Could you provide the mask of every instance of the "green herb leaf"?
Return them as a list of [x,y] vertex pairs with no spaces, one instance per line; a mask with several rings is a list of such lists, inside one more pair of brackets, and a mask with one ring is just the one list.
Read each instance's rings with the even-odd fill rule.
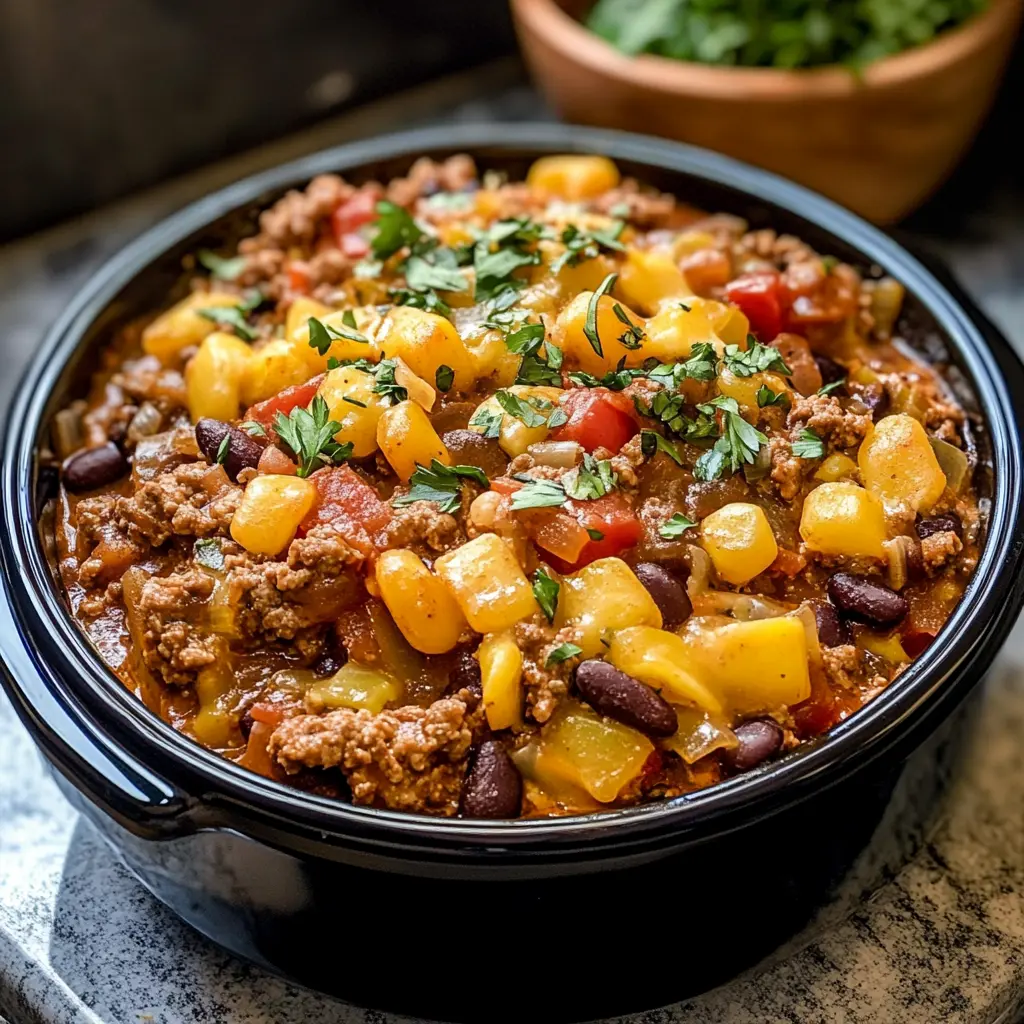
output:
[[803,459],[816,459],[824,457],[825,448],[823,439],[812,429],[806,428],[801,431],[798,440],[794,441],[791,446],[793,455]]
[[558,582],[551,577],[542,569],[538,568],[535,572],[533,578],[533,592],[538,604],[549,623],[553,622],[557,608],[560,586]]
[[783,359],[778,349],[758,343],[751,335],[748,349],[742,350],[736,345],[727,345],[725,349],[724,365],[737,377],[747,377],[759,372],[773,371],[783,375],[790,376],[792,372]]
[[515,354],[529,355],[537,351],[545,336],[545,329],[543,324],[537,323],[528,323],[507,334],[505,338],[505,344],[509,351]]
[[593,293],[589,301],[585,320],[584,333],[592,348],[599,356],[603,356],[603,351],[597,328],[597,312],[600,298],[611,291],[617,280],[617,274],[612,273],[607,276]]
[[454,381],[454,370],[449,366],[445,364],[440,364],[435,373],[435,383],[438,390],[443,393],[450,391]]
[[582,648],[572,643],[567,642],[560,645],[552,650],[547,657],[546,664],[549,667],[566,661],[574,658],[583,653]]
[[213,571],[223,571],[225,566],[225,559],[220,540],[216,538],[202,538],[195,541],[193,550],[195,561]]
[[427,260],[420,256],[413,255],[406,261],[405,272],[407,287],[414,292],[426,292],[433,289],[451,292],[465,292],[468,288],[468,283],[464,275],[455,266],[444,266]]
[[226,433],[218,447],[215,460],[217,464],[221,465],[225,464],[230,453],[230,433]]
[[350,442],[340,444],[334,441],[334,436],[341,428],[341,424],[330,419],[327,403],[321,395],[316,395],[308,408],[294,407],[287,416],[279,412],[274,419],[274,430],[299,459],[298,477],[306,477],[324,465],[336,464],[350,457],[354,445]]
[[499,437],[502,418],[501,414],[485,407],[480,407],[469,421],[469,426],[481,428],[482,437],[493,439]]
[[846,376],[823,386],[817,391],[817,395],[829,395],[843,387],[846,383]]
[[228,258],[222,257],[207,249],[200,249],[197,254],[198,262],[216,278],[226,281],[234,281],[244,270],[247,259],[243,256]]
[[683,466],[683,459],[675,445],[656,432],[644,429],[641,433],[641,451],[645,458],[650,459],[660,450],[666,454],[679,465]]
[[371,241],[371,247],[374,257],[379,260],[385,260],[404,247],[412,248],[424,237],[424,233],[405,209],[388,200],[381,200],[376,205],[377,219],[374,223],[376,233]]
[[607,228],[587,231],[569,223],[563,230],[560,239],[567,249],[551,263],[550,269],[552,274],[557,274],[565,266],[575,266],[585,260],[596,258],[602,250],[624,251],[624,246],[618,240],[625,226],[622,221],[617,221]]
[[609,460],[596,460],[589,453],[584,455],[582,464],[568,471],[561,478],[562,486],[569,497],[579,500],[593,500],[603,496],[613,490],[617,481],[616,475]]
[[522,487],[513,493],[511,504],[512,510],[521,510],[535,508],[562,506],[566,500],[566,493],[561,484],[556,481],[541,479],[527,479]]
[[196,309],[196,314],[222,327],[230,328],[241,338],[247,341],[254,341],[257,337],[257,333],[246,320],[241,308],[234,306],[214,307]]
[[618,339],[622,346],[631,350],[639,349],[645,334],[643,328],[631,321],[623,308],[619,303],[614,303],[613,312],[622,323],[626,325],[627,329]]
[[586,530],[590,539],[596,542],[604,539],[605,535],[603,532],[597,529],[588,527]]
[[731,473],[735,473],[745,464],[753,463],[761,446],[768,443],[768,438],[740,416],[737,401],[730,397],[720,396],[697,408],[702,412],[712,416],[717,409],[722,413],[723,425],[722,435],[710,451],[705,453],[698,459],[694,469],[695,478],[699,480],[710,480],[718,478],[728,468]]
[[394,498],[393,503],[398,506],[404,506],[417,501],[428,501],[438,504],[443,512],[452,513],[461,506],[461,488],[463,479],[470,479],[485,488],[489,486],[489,481],[485,473],[477,467],[460,465],[446,466],[434,458],[429,467],[417,466],[410,479],[410,489],[407,494]]
[[[538,427],[546,424],[546,416],[539,413],[534,409],[529,400],[522,399],[508,391],[501,389],[494,394],[495,399],[505,412],[524,423],[528,427]],[[535,404],[537,399],[532,400]]]
[[393,359],[385,359],[376,364],[356,365],[374,376],[375,382],[372,389],[374,393],[379,394],[390,406],[408,400],[408,390],[396,383],[396,376],[397,362]]
[[762,384],[759,388],[755,395],[758,407],[763,408],[769,406],[786,406],[789,402],[789,395],[785,392],[781,392],[777,393],[773,391],[766,385]]
[[477,302],[487,301],[521,287],[523,282],[513,276],[514,272],[524,266],[537,265],[540,261],[540,255],[532,246],[545,234],[544,227],[525,216],[500,221],[492,225],[476,243],[473,249],[473,263],[475,275],[475,286],[474,297]]
[[666,539],[672,539],[680,537],[687,530],[697,526],[696,522],[690,519],[682,513],[675,513],[665,521],[659,529],[660,536]]
[[561,426],[568,422],[568,416],[560,406],[555,408],[553,412],[549,416],[547,420],[547,426],[551,429]]
[[253,437],[267,437],[266,431],[262,424],[255,421],[246,421],[239,424],[241,429]]

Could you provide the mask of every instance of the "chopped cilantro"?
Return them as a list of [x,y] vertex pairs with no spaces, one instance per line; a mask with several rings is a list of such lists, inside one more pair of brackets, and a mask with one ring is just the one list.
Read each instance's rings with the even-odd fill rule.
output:
[[[431,262],[421,256],[416,255],[410,256],[405,265],[406,286],[413,292],[426,292],[432,289],[453,292],[463,292],[467,290],[468,284],[463,274],[453,265],[445,266],[441,254],[449,250],[439,250],[435,256],[436,262]],[[452,262],[450,256],[447,261]]]
[[377,219],[374,223],[377,232],[371,241],[371,247],[374,257],[379,260],[385,260],[404,247],[412,247],[422,240],[424,233],[405,209],[388,200],[381,200],[376,205]]
[[450,391],[454,381],[454,370],[449,366],[445,364],[440,364],[435,373],[435,383],[438,390],[443,393]]
[[803,459],[817,459],[823,457],[825,449],[823,439],[812,429],[806,428],[801,431],[798,440],[794,441],[791,446],[793,455]]
[[686,516],[681,513],[675,513],[659,527],[659,532],[660,536],[666,539],[672,539],[680,537],[685,531],[698,525]]
[[564,643],[553,649],[549,654],[546,661],[546,665],[550,666],[561,663],[576,657],[582,653],[582,648],[572,643]]
[[[235,306],[201,308],[196,310],[197,314],[221,327],[230,327],[241,338],[247,341],[252,341],[256,339],[257,333],[246,320],[245,313],[242,308]],[[247,309],[255,308],[251,306]]]
[[544,325],[539,323],[527,323],[506,335],[505,344],[509,351],[515,354],[533,354],[544,339],[545,333]]
[[381,395],[389,404],[394,405],[408,399],[408,390],[397,383],[395,375],[398,363],[393,359],[385,358],[375,365],[362,360],[353,365],[370,373],[375,377],[375,383],[372,389],[374,393]]
[[731,473],[737,472],[744,464],[753,463],[761,446],[768,443],[768,438],[740,416],[737,401],[730,397],[720,396],[706,404],[698,406],[698,410],[712,416],[716,410],[722,412],[723,432],[711,450],[700,455],[694,468],[695,478],[699,480],[714,480],[722,475],[727,467]]
[[410,479],[410,490],[406,494],[393,499],[395,505],[402,506],[418,501],[428,501],[438,504],[443,512],[451,513],[461,506],[461,487],[463,479],[469,479],[486,488],[489,484],[486,474],[478,467],[461,465],[447,466],[434,458],[429,468],[418,464]]
[[329,409],[323,397],[317,394],[308,408],[294,407],[287,416],[279,412],[274,419],[274,428],[278,435],[291,449],[299,459],[298,477],[306,477],[323,465],[333,464],[345,460],[351,455],[353,447],[351,442],[340,444],[334,441],[334,436],[341,428],[341,423],[329,419]]
[[566,250],[551,263],[551,273],[556,274],[565,266],[576,266],[582,261],[596,258],[602,249],[621,251],[625,248],[618,240],[625,226],[622,221],[616,221],[607,228],[587,231],[570,224],[563,229],[560,238]]
[[766,385],[762,384],[758,389],[755,396],[759,408],[776,405],[783,406],[789,404],[789,396],[785,391],[777,393],[773,391]]
[[643,328],[631,321],[620,304],[616,302],[613,306],[613,314],[626,326],[626,330],[618,339],[622,346],[631,350],[639,349],[645,334]]
[[817,391],[817,395],[829,395],[841,388],[846,384],[846,378],[844,377],[824,385]]
[[683,465],[683,460],[676,446],[655,431],[643,430],[641,434],[641,451],[645,458],[651,459],[660,449],[679,465]]
[[602,540],[605,538],[605,534],[601,531],[597,529],[588,527],[586,531],[591,540],[597,542]]
[[245,421],[240,424],[240,428],[251,436],[256,437],[267,437],[266,431],[262,424],[255,421]]
[[482,302],[506,294],[508,290],[520,288],[523,282],[513,277],[514,272],[522,267],[540,263],[540,254],[534,249],[529,249],[544,233],[544,227],[524,216],[500,221],[492,225],[478,240],[473,249],[473,263],[475,274],[475,301]]
[[469,421],[469,426],[481,428],[481,435],[486,438],[499,438],[502,415],[494,410],[481,406]]
[[197,254],[198,262],[216,278],[226,281],[234,281],[242,272],[245,267],[246,260],[244,256],[229,258],[222,257],[207,249],[200,249]]
[[584,329],[584,333],[591,346],[599,356],[604,356],[597,326],[597,312],[600,298],[611,291],[617,280],[617,274],[611,272],[592,294],[587,307]]
[[558,603],[560,584],[539,567],[535,572],[533,578],[533,592],[537,602],[549,623],[553,622]]
[[[540,427],[546,423],[546,416],[539,413],[533,406],[529,400],[522,399],[503,389],[499,389],[494,396],[498,403],[506,413],[521,421],[528,427]],[[534,398],[533,403],[539,404],[538,400]],[[546,404],[550,407],[550,403]]]
[[230,433],[226,433],[218,447],[215,460],[216,464],[224,465],[226,462],[230,453]]
[[579,500],[593,500],[603,496],[613,490],[617,481],[616,475],[609,460],[597,460],[589,453],[584,455],[583,464],[570,470],[562,476],[561,480],[563,488],[567,496]]
[[762,345],[751,336],[748,340],[749,348],[742,350],[736,345],[727,345],[725,349],[724,365],[737,377],[747,377],[759,372],[773,371],[787,376],[791,376],[791,371],[784,361],[778,349]]
[[562,506],[567,498],[565,491],[561,484],[555,481],[543,479],[528,479],[524,483],[523,487],[513,493],[511,505],[513,510],[521,510],[535,508]]

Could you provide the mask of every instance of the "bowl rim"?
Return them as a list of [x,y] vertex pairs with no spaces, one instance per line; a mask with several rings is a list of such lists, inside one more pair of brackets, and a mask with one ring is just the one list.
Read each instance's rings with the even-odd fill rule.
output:
[[[28,368],[9,411],[0,489],[4,529],[0,533],[5,589],[22,637],[0,636],[0,653],[9,667],[17,661],[7,649],[17,639],[32,646],[32,658],[73,709],[77,726],[108,752],[114,743],[135,771],[183,784],[198,827],[224,827],[242,811],[250,825],[304,835],[336,845],[367,844],[408,855],[417,850],[460,860],[502,857],[517,852],[600,857],[603,850],[659,840],[677,842],[754,822],[795,803],[878,758],[964,686],[977,682],[979,662],[987,666],[1024,599],[1019,570],[1024,559],[1024,466],[1013,398],[978,326],[933,273],[893,239],[827,199],[766,172],[695,147],[616,131],[551,124],[501,124],[419,129],[335,147],[251,176],[201,199],[157,224],[118,253],[88,280],[52,327]],[[133,278],[163,253],[221,217],[265,195],[304,183],[318,173],[355,171],[369,163],[463,150],[482,158],[505,149],[510,157],[560,152],[592,152],[707,181],[751,202],[766,202],[811,223],[895,275],[915,294],[940,326],[967,371],[988,425],[995,474],[988,538],[962,602],[943,628],[944,643],[932,645],[891,687],[822,738],[765,767],[675,799],[588,815],[508,821],[449,819],[356,806],[304,793],[247,771],[186,738],[146,708],[105,665],[68,612],[54,584],[31,513],[36,441],[52,390],[87,329]],[[1024,374],[1012,355],[1015,382],[1024,393]]]
[[1024,0],[992,0],[987,8],[927,42],[870,63],[859,77],[835,64],[803,69],[715,66],[649,54],[625,55],[567,13],[555,0],[509,0],[519,33],[531,32],[557,52],[567,65],[580,64],[599,77],[623,80],[636,87],[659,93],[700,94],[708,97],[759,105],[788,100],[804,101],[811,92],[817,101],[853,98],[867,90],[895,88],[959,62],[1011,30],[1021,18]]

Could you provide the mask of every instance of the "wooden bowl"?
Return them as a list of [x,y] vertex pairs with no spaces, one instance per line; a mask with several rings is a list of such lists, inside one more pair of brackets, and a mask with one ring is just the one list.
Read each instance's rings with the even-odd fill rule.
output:
[[994,0],[985,12],[928,44],[871,64],[860,79],[841,67],[796,71],[708,66],[649,55],[626,57],[577,21],[590,4],[571,0],[510,0],[525,59],[550,102],[566,120],[664,136],[713,149],[789,177],[827,195],[876,222],[893,222],[916,208],[946,179],[970,144],[997,91],[1020,24],[1024,0]]

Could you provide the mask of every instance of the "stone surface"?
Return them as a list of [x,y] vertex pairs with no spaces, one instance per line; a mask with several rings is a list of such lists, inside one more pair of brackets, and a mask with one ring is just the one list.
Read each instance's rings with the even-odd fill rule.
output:
[[[1019,624],[993,672],[967,766],[952,798],[948,818],[919,856],[848,917],[796,942],[751,974],[693,1001],[628,1020],[638,1024],[1008,1024],[1024,1009],[1024,681],[1024,625]],[[6,699],[0,694],[0,1024],[150,1024],[305,1024],[312,1021],[381,1024],[396,1018],[318,997],[241,963],[194,934],[133,881],[61,798]],[[529,91],[515,85],[506,68],[487,81],[460,79],[362,111],[250,156],[216,167],[0,252],[0,406],[45,324],[94,268],[129,238],[181,204],[245,173],[310,150],[446,113],[460,120],[531,117],[543,112]],[[1024,347],[1024,212],[1019,194],[1005,188],[991,195],[971,187],[953,233],[941,199],[912,224],[933,241],[992,317]]]

